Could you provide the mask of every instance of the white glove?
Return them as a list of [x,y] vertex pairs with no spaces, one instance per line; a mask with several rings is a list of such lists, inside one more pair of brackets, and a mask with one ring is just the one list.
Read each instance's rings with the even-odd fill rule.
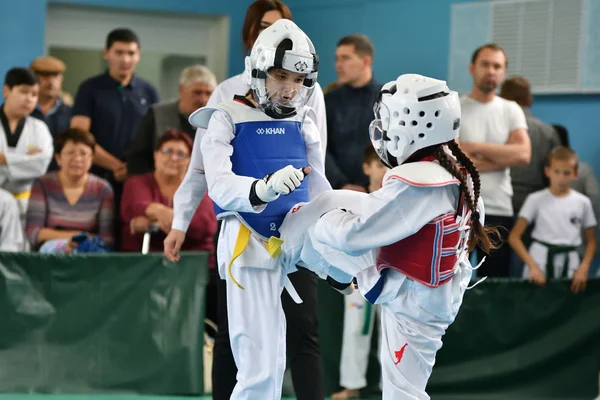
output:
[[291,164],[258,181],[255,187],[256,194],[259,198],[261,200],[268,203],[277,199],[281,194],[288,195],[300,186],[304,178],[304,174],[303,169],[296,169]]

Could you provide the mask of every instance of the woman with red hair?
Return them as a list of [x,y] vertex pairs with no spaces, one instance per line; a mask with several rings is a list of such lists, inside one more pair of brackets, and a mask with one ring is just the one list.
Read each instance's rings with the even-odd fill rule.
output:
[[[154,156],[155,171],[146,174],[130,176],[125,183],[120,209],[120,215],[122,226],[122,232],[121,251],[140,251],[142,247],[143,235],[153,223],[158,227],[159,231],[151,236],[150,247],[150,252],[162,252],[164,239],[170,231],[173,218],[173,196],[181,183],[189,165],[192,148],[192,141],[186,133],[171,128],[158,141]],[[214,249],[213,237],[216,230],[216,219],[213,209],[212,201],[206,195],[192,218],[182,250],[208,251],[212,253]],[[215,266],[211,258],[211,268]]]

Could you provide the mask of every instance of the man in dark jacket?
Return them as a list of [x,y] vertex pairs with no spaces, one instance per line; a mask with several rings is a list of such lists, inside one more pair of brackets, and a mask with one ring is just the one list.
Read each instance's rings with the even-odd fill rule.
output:
[[180,95],[178,99],[159,103],[152,106],[140,123],[135,137],[130,145],[127,157],[127,169],[130,174],[142,174],[154,171],[154,160],[153,156],[158,138],[169,129],[174,128],[185,132],[194,140],[196,131],[188,121],[189,115],[198,109],[205,106],[217,84],[215,75],[207,67],[200,65],[194,65],[183,70],[180,77],[179,90]]
[[367,36],[360,34],[353,34],[342,38],[338,43],[336,50],[336,72],[341,86],[325,95],[325,99],[327,118],[328,142],[326,158],[326,175],[334,189],[346,189],[366,192],[369,179],[363,172],[362,167],[364,150],[370,143],[368,128],[373,118],[373,106],[378,98],[381,86],[373,77],[372,66],[374,55],[374,46]]

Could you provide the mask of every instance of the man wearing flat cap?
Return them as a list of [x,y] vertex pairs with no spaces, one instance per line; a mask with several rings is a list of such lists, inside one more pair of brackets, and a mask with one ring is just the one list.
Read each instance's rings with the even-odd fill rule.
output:
[[[38,77],[40,86],[38,103],[31,116],[35,117],[46,122],[53,137],[69,127],[71,116],[71,107],[65,104],[61,96],[62,92],[63,74],[66,68],[64,63],[60,59],[50,56],[41,56],[32,61],[30,68]],[[49,171],[58,169],[54,159],[49,167]]]
[[32,61],[30,68],[38,77],[40,84],[39,102],[32,116],[36,117],[43,120],[47,123],[51,133],[54,136],[69,127],[71,116],[71,108],[63,102],[61,96],[62,92],[63,74],[66,68],[64,63],[60,59],[50,56],[41,56]]

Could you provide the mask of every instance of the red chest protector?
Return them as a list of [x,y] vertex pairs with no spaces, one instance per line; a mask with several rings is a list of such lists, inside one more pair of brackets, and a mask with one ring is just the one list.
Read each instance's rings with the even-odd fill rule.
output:
[[[396,270],[429,287],[437,287],[450,281],[455,273],[454,269],[461,251],[465,248],[469,230],[470,211],[461,197],[457,208],[460,212],[441,215],[425,225],[416,233],[400,241],[381,248],[377,258],[377,264],[378,270],[389,268]],[[437,163],[426,161],[404,164],[391,170],[386,177],[386,181],[390,179],[398,179],[412,186],[425,186],[440,187],[461,184],[458,180]]]

